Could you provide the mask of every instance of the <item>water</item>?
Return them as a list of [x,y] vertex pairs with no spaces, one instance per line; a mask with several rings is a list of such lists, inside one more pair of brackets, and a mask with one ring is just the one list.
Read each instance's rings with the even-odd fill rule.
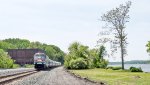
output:
[[[140,66],[144,72],[150,72],[150,64],[125,64],[125,69],[129,69],[131,66],[139,68]],[[117,64],[115,65],[107,65],[110,66],[121,66],[121,64]]]

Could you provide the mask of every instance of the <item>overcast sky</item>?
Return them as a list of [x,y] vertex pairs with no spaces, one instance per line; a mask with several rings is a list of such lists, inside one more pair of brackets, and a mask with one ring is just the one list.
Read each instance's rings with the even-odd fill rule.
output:
[[[0,39],[13,38],[18,38],[27,39],[31,41],[39,41],[43,43],[51,44],[59,46],[63,51],[67,52],[68,47],[72,42],[77,41],[85,45],[87,45],[91,48],[94,48],[96,46],[96,42],[98,39],[98,33],[100,32],[103,25],[101,21],[99,21],[99,20],[104,12],[105,13],[113,8],[118,7],[120,3],[121,4],[123,4],[128,0],[0,0]],[[127,23],[127,27],[126,31],[128,34],[128,43],[129,41],[128,50],[128,56],[125,57],[125,60],[141,60],[150,59],[150,57],[146,51],[146,46],[145,48],[146,42],[150,40],[150,5],[149,6],[150,2],[149,0],[132,0],[132,5],[129,13],[130,17],[130,21],[131,22]],[[119,61],[121,57],[118,57],[114,58],[109,59],[112,61]]]

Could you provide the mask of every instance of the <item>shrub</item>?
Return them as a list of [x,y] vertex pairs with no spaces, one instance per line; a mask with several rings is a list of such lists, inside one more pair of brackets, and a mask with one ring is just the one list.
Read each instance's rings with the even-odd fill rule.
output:
[[69,64],[71,60],[71,56],[70,55],[66,55],[65,58],[64,67],[68,69],[71,69],[71,66],[70,68]]
[[110,66],[105,69],[107,69],[118,70],[122,69],[122,67],[117,66],[119,67],[114,67]]
[[108,64],[108,61],[104,60],[100,62],[100,68],[106,68]]
[[82,58],[76,58],[78,59],[73,59],[71,60],[69,65],[71,69],[87,69],[88,67],[88,65],[86,61]]
[[71,69],[69,65],[69,62],[67,61],[64,62],[64,67],[68,69]]
[[6,52],[4,52],[1,48],[0,51],[0,68],[13,68],[13,65],[14,61],[8,56]]
[[93,69],[91,68],[95,68],[94,64],[92,59],[89,59],[85,62],[87,62],[88,68]]
[[112,70],[118,70],[122,69],[122,67],[113,67]]
[[105,69],[114,69],[112,68],[114,67],[110,66]]
[[130,66],[130,71],[133,72],[143,72],[141,68],[131,67]]
[[108,62],[104,60],[100,60],[100,61],[96,63],[96,68],[106,68],[108,64]]

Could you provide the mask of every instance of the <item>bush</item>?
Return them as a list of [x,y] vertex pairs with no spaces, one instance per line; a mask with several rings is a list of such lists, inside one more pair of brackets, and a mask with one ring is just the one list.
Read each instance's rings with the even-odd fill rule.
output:
[[64,67],[68,69],[72,69],[71,68],[69,65],[71,58],[71,56],[70,55],[66,55],[65,58]]
[[130,66],[130,71],[133,72],[143,72],[141,68],[131,67]]
[[100,62],[100,68],[106,68],[108,64],[108,61],[104,60]]
[[112,70],[118,70],[122,69],[122,67],[118,67],[120,66],[116,67],[113,67]]
[[122,69],[122,67],[118,66],[119,67],[114,67],[110,66],[105,69],[107,69],[118,70]]
[[13,68],[13,65],[14,61],[8,56],[6,52],[4,52],[1,48],[0,51],[0,68]]
[[87,69],[88,67],[88,65],[86,61],[82,58],[78,58],[74,60],[74,59],[71,60],[69,65],[71,69]]
[[105,69],[114,69],[112,68],[114,67],[110,66]]
[[104,60],[100,60],[100,61],[96,63],[96,68],[106,68],[108,64],[108,62]]

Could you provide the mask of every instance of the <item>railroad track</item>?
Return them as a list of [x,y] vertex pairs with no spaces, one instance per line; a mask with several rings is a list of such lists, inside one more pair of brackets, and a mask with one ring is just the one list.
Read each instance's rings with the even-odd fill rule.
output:
[[4,85],[9,83],[13,81],[27,76],[38,72],[40,71],[33,70],[31,71],[27,71],[14,74],[2,76],[0,76],[0,85]]

